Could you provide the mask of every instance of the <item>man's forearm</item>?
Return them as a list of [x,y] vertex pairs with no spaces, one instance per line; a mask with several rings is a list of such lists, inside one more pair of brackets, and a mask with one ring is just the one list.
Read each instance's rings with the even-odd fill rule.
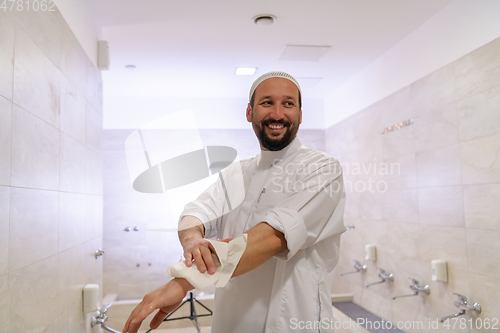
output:
[[287,249],[287,243],[283,233],[276,230],[263,221],[251,229],[247,233],[248,238],[246,248],[232,276],[235,277],[246,273],[258,267],[280,252]]

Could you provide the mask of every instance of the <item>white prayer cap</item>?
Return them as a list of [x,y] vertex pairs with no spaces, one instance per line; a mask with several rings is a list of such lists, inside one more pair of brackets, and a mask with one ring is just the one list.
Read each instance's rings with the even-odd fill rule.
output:
[[301,93],[301,89],[299,84],[297,80],[291,75],[285,72],[279,71],[273,71],[266,73],[257,78],[252,85],[249,96],[249,100],[251,100],[254,93],[259,84],[270,78],[282,78],[287,79],[294,83],[297,87],[299,91],[300,95]]

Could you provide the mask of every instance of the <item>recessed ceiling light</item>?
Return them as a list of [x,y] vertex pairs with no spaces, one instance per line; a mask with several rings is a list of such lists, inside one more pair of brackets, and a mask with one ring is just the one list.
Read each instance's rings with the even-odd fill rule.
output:
[[136,66],[135,65],[127,65],[124,67],[130,70],[132,70],[136,69]]
[[268,14],[262,14],[254,17],[253,20],[254,23],[260,25],[272,25],[277,18],[276,17],[276,16]]
[[238,67],[235,74],[238,75],[253,75],[255,72],[257,68],[246,68]]

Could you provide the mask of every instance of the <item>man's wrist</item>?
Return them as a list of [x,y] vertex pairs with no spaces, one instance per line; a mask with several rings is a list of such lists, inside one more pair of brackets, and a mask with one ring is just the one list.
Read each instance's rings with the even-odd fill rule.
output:
[[184,278],[174,278],[173,281],[175,281],[182,289],[185,295],[191,290],[196,289]]

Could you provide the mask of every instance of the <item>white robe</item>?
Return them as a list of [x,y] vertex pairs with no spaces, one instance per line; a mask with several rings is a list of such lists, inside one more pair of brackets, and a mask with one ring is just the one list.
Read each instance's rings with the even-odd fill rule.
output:
[[[228,211],[228,196],[224,186],[232,180],[224,175],[224,182],[217,181],[195,200],[187,205],[181,216],[192,215],[204,222],[206,238],[236,238],[261,222],[266,222],[274,228],[284,233],[287,243],[287,249],[250,272],[231,279],[224,288],[216,288],[212,332],[219,333],[298,332],[332,332],[332,311],[330,291],[332,286],[328,285],[326,276],[337,264],[339,254],[340,236],[345,230],[343,219],[345,197],[341,166],[337,160],[323,152],[305,148],[296,137],[287,147],[280,151],[263,151],[254,158],[237,163],[237,169],[241,167],[244,184],[244,199],[240,205]],[[225,171],[226,175],[235,174],[230,165]]]

